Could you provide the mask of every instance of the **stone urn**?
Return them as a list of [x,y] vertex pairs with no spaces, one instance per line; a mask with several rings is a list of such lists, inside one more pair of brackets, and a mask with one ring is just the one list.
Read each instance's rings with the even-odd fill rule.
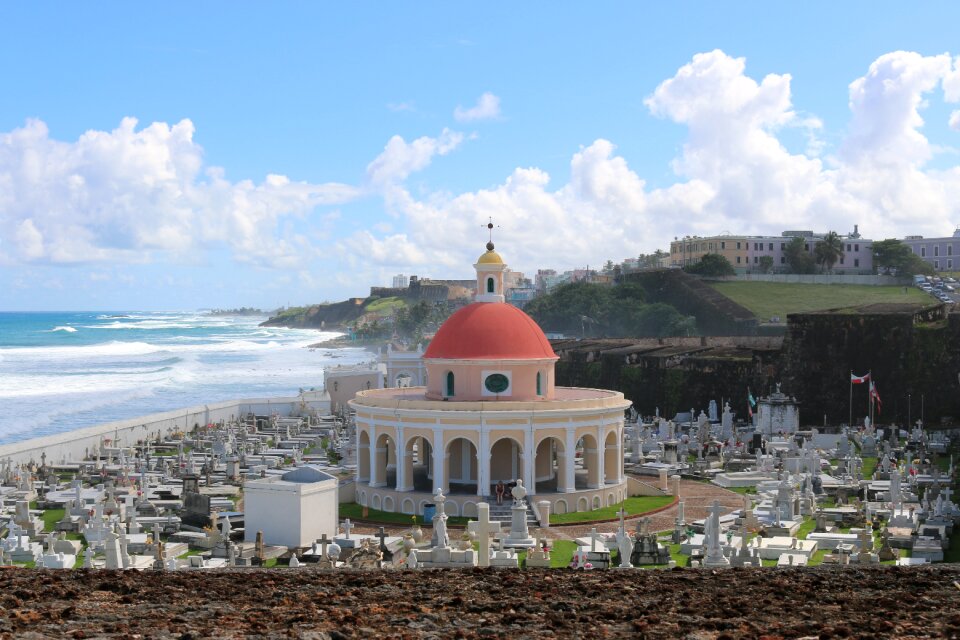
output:
[[423,539],[423,531],[420,526],[415,522],[410,532],[410,534],[415,542],[416,543],[420,543]]
[[403,548],[406,553],[409,553],[416,545],[416,541],[410,533],[404,534],[403,543]]
[[472,541],[471,537],[469,533],[465,531],[461,536],[459,544],[459,549],[464,551],[468,550],[472,548]]

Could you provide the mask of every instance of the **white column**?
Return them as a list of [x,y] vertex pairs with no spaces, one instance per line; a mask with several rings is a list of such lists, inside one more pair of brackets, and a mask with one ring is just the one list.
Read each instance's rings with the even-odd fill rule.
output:
[[565,492],[575,492],[575,449],[576,445],[575,436],[575,427],[571,426],[567,428],[565,436],[565,456],[564,460],[565,488]]
[[605,453],[606,449],[605,440],[603,439],[604,427],[601,418],[601,424],[597,428],[597,457],[598,479],[598,488],[603,488],[605,484]]
[[407,485],[409,481],[406,471],[406,450],[404,436],[404,429],[401,425],[396,428],[397,443],[396,460],[396,489],[399,491],[407,491],[411,489]]
[[621,422],[618,428],[619,438],[618,440],[620,449],[619,454],[619,472],[618,476],[620,485],[626,481],[624,469],[624,459],[625,451],[623,447],[623,441],[624,424]]
[[532,420],[526,426],[524,436],[523,454],[524,464],[523,468],[524,484],[527,490],[528,495],[535,495],[535,485],[536,471],[534,465],[535,456],[534,445],[533,427]]
[[377,486],[380,481],[377,469],[377,453],[376,440],[377,436],[376,431],[376,425],[372,423],[370,431],[370,446],[369,444],[370,470],[369,485],[372,487]]
[[448,489],[446,485],[446,476],[447,470],[446,463],[445,448],[443,440],[443,432],[439,429],[434,429],[432,446],[433,450],[433,479],[434,493],[440,488],[445,494]]
[[486,497],[490,489],[490,455],[489,434],[481,417],[478,454],[478,494],[482,497]]

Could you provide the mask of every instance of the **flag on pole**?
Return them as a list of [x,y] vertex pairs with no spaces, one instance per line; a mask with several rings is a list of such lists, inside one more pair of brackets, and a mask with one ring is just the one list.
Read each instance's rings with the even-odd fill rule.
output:
[[877,390],[875,383],[871,379],[870,384],[870,392],[871,400],[876,402],[877,411],[878,415],[881,411],[882,406],[882,402]]
[[862,384],[866,382],[870,381],[870,373],[866,374],[862,376],[856,376],[851,371],[851,384]]
[[747,399],[748,401],[747,408],[748,412],[748,416],[752,419],[754,414],[752,407],[756,405],[756,403],[748,387],[748,395]]

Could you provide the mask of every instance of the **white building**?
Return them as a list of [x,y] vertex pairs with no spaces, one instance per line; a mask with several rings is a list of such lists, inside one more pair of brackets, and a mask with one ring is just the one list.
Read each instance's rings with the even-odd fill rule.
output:
[[402,274],[398,274],[393,276],[392,283],[392,288],[399,289],[404,289],[408,288],[409,284],[409,279],[407,275]]
[[245,482],[244,490],[245,541],[254,542],[258,531],[263,531],[265,544],[295,548],[308,546],[325,534],[331,538],[337,534],[339,516],[338,481],[335,477],[313,466],[303,466],[278,476],[268,477]]
[[783,434],[790,434],[796,432],[799,427],[799,409],[796,399],[781,393],[779,383],[775,392],[768,396],[759,399],[756,426],[758,432],[766,435]]

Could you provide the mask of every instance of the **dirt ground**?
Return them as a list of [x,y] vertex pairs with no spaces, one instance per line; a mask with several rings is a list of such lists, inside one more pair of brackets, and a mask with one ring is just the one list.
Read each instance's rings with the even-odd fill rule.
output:
[[697,570],[519,571],[499,570],[326,572],[314,569],[187,571],[173,573],[0,569],[0,639],[64,638],[407,638],[509,638],[606,637],[655,638],[960,638],[960,565],[926,567],[820,568]]

